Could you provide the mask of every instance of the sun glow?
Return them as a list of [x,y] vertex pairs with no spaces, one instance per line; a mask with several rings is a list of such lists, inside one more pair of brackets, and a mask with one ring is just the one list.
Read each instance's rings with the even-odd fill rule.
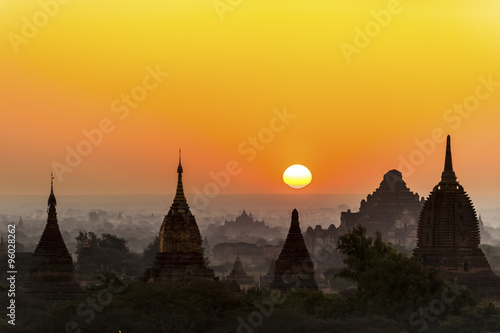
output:
[[312,175],[308,168],[300,164],[296,164],[291,166],[286,169],[283,175],[283,181],[288,185],[293,188],[297,189],[302,188],[306,186],[310,183],[312,179]]

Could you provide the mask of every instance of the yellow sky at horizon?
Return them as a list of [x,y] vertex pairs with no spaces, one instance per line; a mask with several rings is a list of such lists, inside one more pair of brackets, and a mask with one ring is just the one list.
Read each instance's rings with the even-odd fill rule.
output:
[[[23,16],[32,21],[42,10],[38,1],[1,0],[0,5],[0,108],[3,120],[0,124],[0,150],[3,156],[0,194],[43,194],[55,162],[66,165],[67,147],[74,149],[86,138],[81,131],[97,129],[102,119],[109,119],[113,127],[71,173],[64,173],[56,184],[60,194],[139,193],[162,193],[171,191],[176,181],[177,149],[182,148],[187,193],[214,181],[210,174],[225,170],[229,161],[238,161],[241,170],[220,193],[295,193],[281,179],[284,169],[293,164],[303,164],[311,170],[314,180],[299,193],[371,193],[388,170],[400,167],[400,156],[406,160],[418,149],[415,140],[428,140],[435,128],[441,128],[452,137],[456,173],[469,193],[498,194],[500,157],[493,148],[500,139],[499,122],[500,91],[481,88],[481,93],[491,92],[467,118],[451,112],[444,120],[445,111],[476,93],[480,77],[500,83],[500,19],[500,5],[494,1],[401,1],[398,12],[348,63],[340,47],[343,42],[355,46],[356,27],[363,28],[375,20],[372,11],[388,10],[388,1],[367,1],[268,2],[261,0],[243,1],[220,20],[212,2],[170,1],[72,1],[60,6],[33,37],[18,45],[17,54],[10,40],[12,33],[22,36]],[[439,179],[444,159],[444,143],[439,143],[410,176],[403,171],[403,176],[412,190],[427,194]],[[126,106],[121,97],[142,86],[147,75],[147,84],[157,86],[122,119],[123,111],[117,112],[111,105]],[[272,139],[249,161],[250,137],[267,136],[271,123],[282,130],[272,132]],[[273,120],[285,110],[296,118]],[[157,69],[168,74],[156,80],[150,74]]]

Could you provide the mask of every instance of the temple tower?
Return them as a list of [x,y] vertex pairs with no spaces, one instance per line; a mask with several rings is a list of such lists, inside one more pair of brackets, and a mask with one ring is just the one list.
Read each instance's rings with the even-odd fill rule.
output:
[[202,278],[214,279],[214,274],[212,270],[206,267],[201,250],[202,240],[195,218],[190,211],[187,201],[184,194],[182,180],[183,168],[181,162],[180,150],[179,152],[179,162],[177,170],[178,178],[176,193],[172,204],[162,224],[159,235],[159,252],[157,253],[153,267],[146,272],[146,278],[148,282],[161,281],[189,281],[193,279]]
[[228,279],[233,279],[233,277],[240,287],[246,290],[253,287],[256,287],[256,284],[253,278],[248,275],[244,270],[243,265],[238,254],[235,262],[233,266],[233,268],[228,277]]
[[294,208],[292,215],[291,225],[284,245],[276,262],[276,267],[273,281],[270,288],[281,290],[283,293],[296,288],[308,288],[314,290],[319,290],[314,278],[314,266],[304,241],[299,223],[298,211]]
[[387,242],[398,244],[409,247],[414,247],[416,244],[416,231],[420,212],[422,208],[422,204],[417,193],[413,193],[407,186],[400,171],[394,169],[387,172],[379,186],[374,192],[361,201],[359,212],[352,212],[349,210],[341,213],[341,224],[336,232],[339,234],[345,234],[357,224],[363,225],[367,230],[367,234],[371,235],[378,231],[382,234],[383,239]]
[[452,163],[450,135],[447,140],[444,170],[442,173],[441,180],[434,188],[425,202],[419,218],[417,237],[417,248],[412,252],[415,258],[427,266],[433,266],[451,276],[457,278],[460,283],[483,295],[498,293],[500,286],[500,278],[493,273],[488,262],[479,246],[480,242],[479,224],[474,207],[469,197],[457,180]]
[[32,260],[29,269],[29,277],[24,287],[28,293],[38,298],[57,300],[61,300],[78,298],[81,294],[81,290],[73,275],[74,268],[72,258],[67,249],[58,225],[56,208],[57,202],[53,190],[53,176],[51,182],[51,192],[48,201],[48,217],[46,225],[37,247],[32,256]]

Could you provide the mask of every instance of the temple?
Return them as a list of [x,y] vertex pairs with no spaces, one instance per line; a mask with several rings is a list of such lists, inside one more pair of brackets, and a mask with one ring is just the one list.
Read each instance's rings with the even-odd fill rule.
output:
[[256,284],[253,278],[251,277],[244,271],[242,263],[238,254],[232,270],[227,278],[227,280],[233,280],[238,283],[239,287],[246,290],[253,287],[256,287]]
[[204,260],[202,252],[202,238],[196,221],[190,210],[184,194],[182,180],[183,168],[181,162],[180,150],[179,152],[179,162],[177,170],[178,178],[176,193],[172,204],[162,224],[159,235],[159,251],[156,256],[154,264],[152,268],[146,271],[146,279],[148,282],[165,281],[183,281],[188,282],[194,279],[215,279],[213,271],[206,266]]
[[224,225],[226,232],[231,233],[251,232],[266,231],[269,229],[269,226],[266,226],[264,220],[260,221],[254,218],[251,212],[247,215],[246,210],[243,210],[242,214],[236,217],[234,221],[232,220],[225,220]]
[[318,290],[318,286],[314,278],[314,266],[304,241],[299,223],[298,212],[295,208],[292,213],[292,218],[290,228],[285,243],[277,260],[275,270],[274,279],[270,287],[272,289],[277,289],[284,292],[297,288],[307,288],[313,290]]
[[496,296],[500,295],[500,278],[493,273],[488,262],[479,246],[480,242],[479,224],[474,207],[469,197],[457,180],[452,163],[450,136],[447,136],[445,163],[440,182],[435,186],[427,199],[421,212],[418,227],[418,236],[417,248],[412,252],[415,258],[427,266],[433,266],[452,277],[457,278],[459,283],[464,285],[481,295]]
[[72,258],[67,249],[58,225],[56,208],[57,202],[53,190],[53,176],[51,182],[51,192],[48,201],[48,216],[47,223],[39,242],[32,256],[31,264],[29,266],[29,277],[24,286],[25,290],[34,297],[58,301],[77,298],[81,296],[81,289],[74,277],[74,270]]
[[380,186],[372,193],[368,195],[366,200],[361,201],[359,212],[353,213],[349,210],[341,213],[341,224],[338,229],[339,234],[344,234],[358,223],[364,226],[367,230],[367,234],[372,234],[378,231],[382,234],[383,239],[388,242],[401,245],[408,247],[414,247],[416,244],[416,233],[418,218],[423,205],[417,193],[413,193],[406,185],[402,178],[402,174],[397,170],[391,170],[385,174]]

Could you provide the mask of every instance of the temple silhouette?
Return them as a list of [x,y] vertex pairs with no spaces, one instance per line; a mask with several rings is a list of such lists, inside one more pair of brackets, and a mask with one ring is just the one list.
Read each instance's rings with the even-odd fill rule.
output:
[[235,220],[225,220],[223,228],[225,232],[237,234],[241,233],[245,233],[266,232],[269,230],[269,226],[266,225],[264,220],[260,221],[254,218],[251,212],[248,215],[244,209],[240,216],[236,216]]
[[57,300],[75,299],[81,296],[81,290],[79,285],[74,278],[74,270],[72,258],[67,249],[59,228],[56,209],[57,203],[53,188],[53,178],[51,175],[51,192],[48,201],[48,218],[45,228],[38,244],[32,256],[31,262],[29,266],[29,277],[24,286],[25,291],[35,297],[44,299]]
[[255,280],[244,271],[243,265],[241,260],[240,259],[239,255],[237,255],[237,257],[233,266],[232,270],[226,279],[226,280],[233,281],[233,280],[238,284],[241,289],[245,289],[246,290],[253,287],[257,287],[256,286]]
[[184,193],[182,179],[183,168],[181,162],[181,156],[179,150],[179,162],[177,170],[178,178],[176,193],[172,204],[162,223],[159,235],[159,251],[156,256],[154,264],[151,269],[147,269],[145,278],[148,282],[167,281],[190,281],[193,279],[215,279],[213,271],[206,266],[204,260],[202,252],[202,240],[200,232],[194,216],[190,210]]
[[318,290],[318,286],[314,278],[314,266],[304,241],[299,223],[298,212],[295,208],[292,213],[291,225],[284,245],[278,258],[275,264],[275,270],[274,279],[269,288],[276,289],[286,292],[296,288],[307,288],[313,290]]
[[493,273],[488,262],[485,257],[483,251],[478,247],[480,243],[480,233],[479,222],[471,200],[463,188],[459,183],[453,169],[450,136],[448,136],[446,150],[444,170],[441,177],[441,181],[435,186],[427,199],[421,212],[418,227],[418,236],[417,248],[412,252],[415,258],[427,266],[433,266],[452,277],[457,278],[459,283],[484,296],[500,295],[500,278]]
[[358,223],[366,227],[368,234],[372,234],[379,230],[384,240],[391,243],[411,247],[416,245],[417,227],[419,215],[423,205],[417,193],[413,193],[407,186],[403,179],[401,172],[393,169],[387,172],[379,186],[374,192],[361,201],[359,212],[354,213],[349,210],[341,213],[341,222],[338,232],[344,234]]

